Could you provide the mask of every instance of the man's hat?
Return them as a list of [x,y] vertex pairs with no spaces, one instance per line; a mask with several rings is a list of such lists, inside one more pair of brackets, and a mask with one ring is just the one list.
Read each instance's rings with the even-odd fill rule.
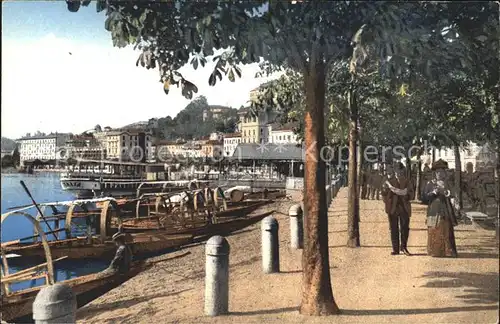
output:
[[112,236],[112,239],[113,241],[122,240],[124,241],[125,239],[125,235],[126,237],[125,233],[118,232],[116,233]]
[[432,170],[443,169],[447,169],[448,167],[448,163],[445,161],[441,159],[440,159],[436,161],[432,164]]

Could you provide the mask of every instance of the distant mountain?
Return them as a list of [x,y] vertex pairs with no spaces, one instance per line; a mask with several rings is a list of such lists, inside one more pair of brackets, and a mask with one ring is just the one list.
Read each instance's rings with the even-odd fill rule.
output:
[[1,137],[1,150],[13,150],[16,146],[16,142],[13,140],[5,137]]
[[137,122],[121,127],[123,129],[127,129],[132,128],[132,129],[136,128],[140,128],[147,127],[148,125],[148,121],[139,121],[141,122]]
[[151,118],[150,120],[137,122],[121,127],[123,129],[129,129],[140,128],[152,131],[154,136],[163,139],[174,140],[178,138],[182,138],[187,140],[195,138],[202,138],[207,136],[214,132],[233,133],[238,119],[237,114],[237,110],[229,107],[218,105],[209,105],[206,98],[202,95],[193,100],[173,118],[170,116],[158,118]]

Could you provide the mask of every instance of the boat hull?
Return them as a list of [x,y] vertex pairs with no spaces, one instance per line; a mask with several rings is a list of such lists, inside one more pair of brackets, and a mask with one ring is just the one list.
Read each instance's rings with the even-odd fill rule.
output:
[[[156,230],[163,230],[169,233],[193,233],[197,227],[208,225],[208,221],[187,221],[191,227],[183,227],[179,224],[162,227],[161,226],[158,221],[159,217],[155,216],[152,217],[122,219],[122,227],[124,231],[131,233],[138,233]],[[217,212],[215,215],[216,218],[226,217],[235,218],[243,217],[249,214],[272,201],[268,200],[263,200],[261,201],[251,201],[234,204],[233,207],[229,203],[228,210]],[[114,230],[118,230],[116,226]]]
[[[68,280],[61,282],[70,286],[77,297],[77,307],[79,308],[118,286],[151,266],[142,261],[134,262],[129,272],[124,274],[105,275],[101,273],[93,274]],[[15,292],[8,296],[3,295],[2,298],[1,316],[3,321],[21,323],[33,322],[32,315],[32,306],[37,294],[43,287],[35,287],[30,289],[24,290],[19,292]]]
[[[70,259],[81,259],[85,258],[92,259],[112,259],[116,251],[116,247],[114,243],[110,241],[103,243],[99,243],[89,244],[86,239],[68,239],[70,240],[52,241],[48,242],[51,250],[51,254],[54,259],[67,256]],[[131,238],[129,245],[134,255],[138,256],[149,253],[157,253],[172,248],[178,247],[192,242],[192,235],[187,234],[183,235],[175,235],[163,232],[152,232],[147,235],[142,235],[138,234]],[[11,253],[20,255],[20,257],[8,259],[10,263],[14,264],[19,262],[23,262],[28,259],[35,261],[45,259],[45,252],[40,244],[26,244],[23,246],[10,246],[5,249],[7,254]]]

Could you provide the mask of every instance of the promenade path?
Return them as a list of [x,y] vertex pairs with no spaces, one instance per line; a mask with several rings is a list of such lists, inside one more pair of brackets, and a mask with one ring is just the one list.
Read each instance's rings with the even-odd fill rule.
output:
[[[231,246],[230,265],[230,315],[211,318],[203,315],[204,297],[204,244],[199,244],[167,256],[157,257],[163,259],[190,251],[188,256],[157,264],[153,269],[143,273],[79,310],[77,316],[80,323],[122,322],[127,323],[333,323],[498,323],[499,280],[498,247],[493,232],[469,225],[460,225],[455,228],[459,258],[431,258],[426,255],[425,205],[413,204],[409,248],[414,256],[390,255],[391,250],[387,218],[381,201],[361,200],[361,248],[345,248],[347,221],[347,190],[343,187],[329,209],[329,234],[331,274],[334,296],[343,314],[332,317],[306,317],[297,313],[301,298],[301,250],[290,250],[288,217],[278,214],[280,242],[281,273],[266,275],[261,272],[260,243],[260,223],[227,238]],[[276,207],[285,213],[291,203],[283,203]]]

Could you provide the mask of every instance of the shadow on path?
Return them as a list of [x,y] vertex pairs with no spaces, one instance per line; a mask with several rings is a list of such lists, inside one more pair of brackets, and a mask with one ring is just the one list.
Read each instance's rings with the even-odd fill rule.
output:
[[499,297],[499,277],[498,273],[485,273],[481,274],[477,273],[461,272],[428,272],[422,277],[432,279],[421,287],[432,288],[459,288],[463,287],[463,294],[455,297],[463,300],[466,303],[472,304],[489,303],[498,303]]
[[255,315],[272,314],[283,313],[297,311],[299,310],[299,307],[289,307],[285,308],[272,309],[264,310],[260,310],[244,312],[231,312],[227,315],[247,316]]
[[489,306],[474,306],[452,307],[437,308],[419,309],[387,309],[361,310],[357,310],[341,309],[341,315],[364,316],[391,315],[398,315],[421,314],[450,313],[453,312],[466,312],[477,311],[494,310],[498,308],[497,306],[491,305]]
[[186,291],[192,290],[193,288],[185,289],[180,291],[165,293],[135,297],[131,299],[125,300],[118,300],[113,302],[100,304],[93,304],[79,310],[78,315],[79,318],[85,317],[89,320],[89,316],[95,315],[95,314],[107,311],[119,309],[128,308],[132,306],[143,302],[147,302],[157,298],[178,295]]

